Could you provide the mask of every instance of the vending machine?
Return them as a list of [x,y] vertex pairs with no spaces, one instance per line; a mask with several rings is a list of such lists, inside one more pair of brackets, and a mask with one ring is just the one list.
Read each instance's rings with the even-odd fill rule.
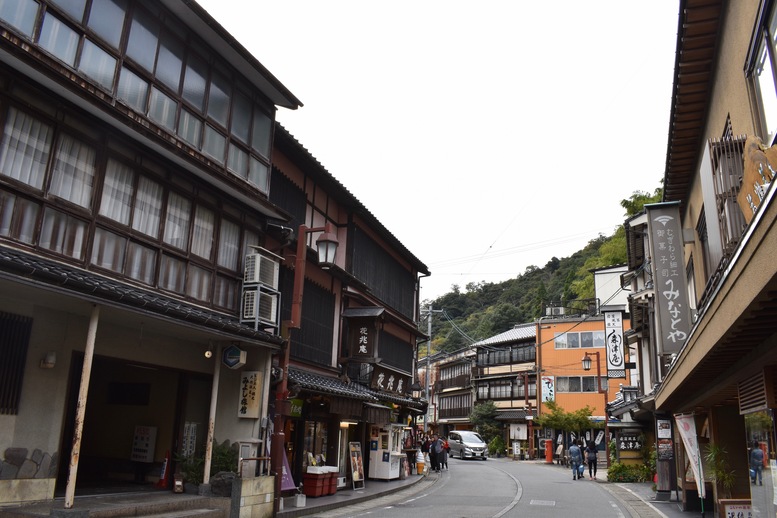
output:
[[377,435],[372,436],[370,442],[370,451],[369,478],[389,480],[399,478],[401,459],[407,456],[402,451],[402,437],[403,425],[387,425],[379,429]]

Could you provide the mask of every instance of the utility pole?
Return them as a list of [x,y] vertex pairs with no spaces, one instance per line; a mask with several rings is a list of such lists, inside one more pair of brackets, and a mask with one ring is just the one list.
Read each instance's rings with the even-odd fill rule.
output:
[[438,310],[434,310],[430,304],[426,310],[421,310],[422,315],[427,315],[427,333],[428,337],[427,344],[426,369],[425,392],[425,396],[427,400],[427,412],[424,421],[424,433],[428,432],[429,411],[431,399],[430,394],[430,362],[432,333],[432,319],[433,313],[443,313],[442,309]]

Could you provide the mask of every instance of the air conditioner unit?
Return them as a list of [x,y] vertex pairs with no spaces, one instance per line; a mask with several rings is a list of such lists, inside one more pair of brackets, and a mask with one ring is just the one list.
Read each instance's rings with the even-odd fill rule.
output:
[[277,324],[278,306],[278,294],[265,292],[258,290],[245,290],[243,294],[243,300],[241,318],[242,322],[256,322],[257,320],[261,323],[275,326]]
[[279,273],[280,266],[279,262],[267,255],[259,253],[250,253],[245,258],[244,283],[261,283],[274,289],[278,289]]
[[560,316],[564,315],[564,308],[562,307],[547,307],[546,310],[546,316]]

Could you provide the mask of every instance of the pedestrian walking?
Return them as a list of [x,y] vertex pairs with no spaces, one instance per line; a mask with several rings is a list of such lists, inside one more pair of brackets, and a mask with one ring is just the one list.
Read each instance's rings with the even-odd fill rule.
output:
[[430,451],[431,441],[428,435],[424,435],[421,439],[421,450],[424,456],[425,465],[431,468],[430,459]]
[[586,460],[588,465],[589,477],[590,480],[596,480],[597,468],[598,452],[596,444],[592,441],[588,441],[585,450]]
[[753,441],[752,448],[750,452],[750,473],[752,484],[755,485],[757,480],[758,485],[763,485],[762,480],[764,453],[757,441]]
[[570,464],[571,464],[573,475],[573,480],[582,480],[582,475],[579,470],[582,465],[583,460],[583,456],[582,451],[580,447],[580,440],[572,444],[569,449]]
[[443,437],[441,440],[442,444],[442,448],[439,459],[440,464],[440,468],[443,469],[448,470],[448,459],[450,448],[447,439]]
[[434,434],[433,439],[430,446],[430,454],[431,466],[433,471],[440,472],[440,462],[442,454],[442,442],[438,434]]

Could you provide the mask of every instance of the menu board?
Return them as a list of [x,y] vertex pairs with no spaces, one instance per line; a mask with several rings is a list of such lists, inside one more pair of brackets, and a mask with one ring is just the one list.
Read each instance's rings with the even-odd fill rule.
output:
[[353,486],[354,489],[363,489],[365,486],[365,481],[363,465],[363,459],[361,449],[361,444],[358,442],[349,442],[349,454],[351,467]]

